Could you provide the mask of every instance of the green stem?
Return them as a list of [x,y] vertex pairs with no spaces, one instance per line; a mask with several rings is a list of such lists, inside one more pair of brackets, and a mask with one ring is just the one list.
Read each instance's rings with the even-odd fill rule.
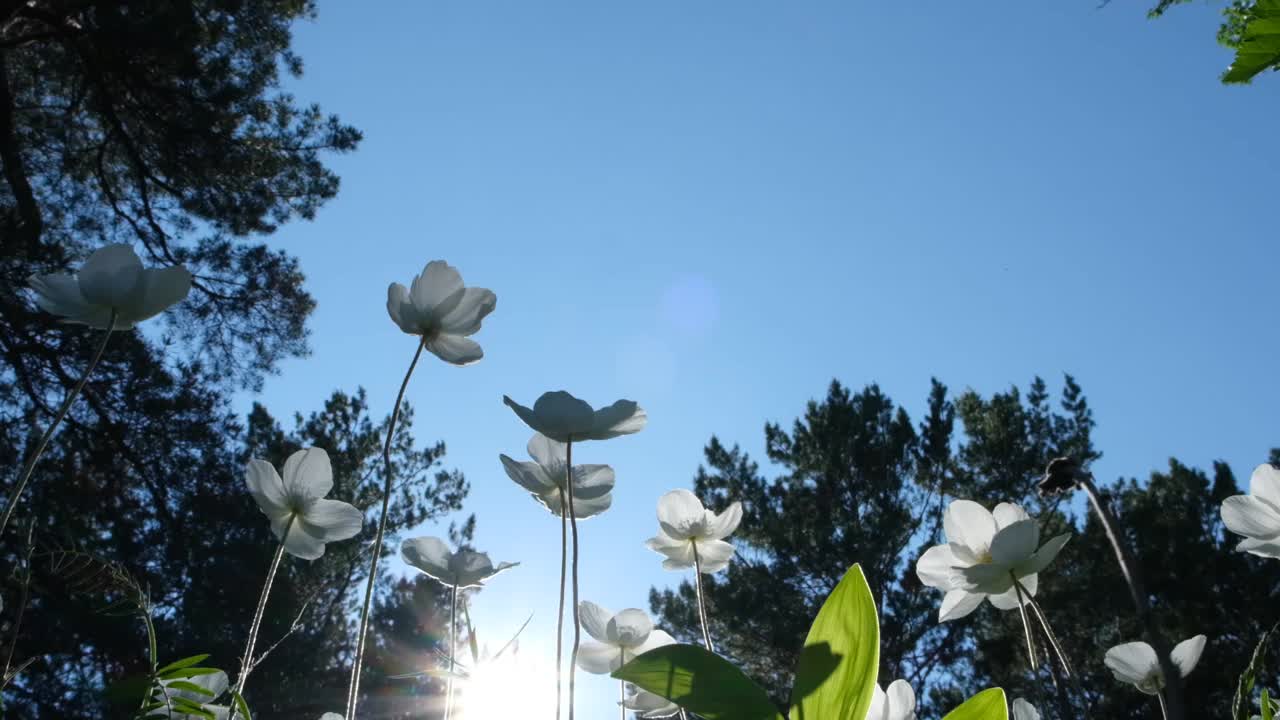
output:
[[[158,650],[156,632],[149,606],[142,609],[142,615],[148,637],[148,645],[151,682],[159,684],[161,682],[154,677],[158,668]],[[140,710],[148,705],[152,696],[152,690],[153,686],[149,684],[141,702]],[[162,694],[165,699],[166,708],[171,710],[168,693],[162,690]]]
[[1033,638],[1033,631],[1025,608],[1024,589],[1014,574],[1010,572],[1018,602],[1020,615],[1024,630],[1030,667],[1033,673],[1034,673],[1038,666],[1037,655]]
[[278,546],[268,571],[256,610],[250,628],[249,634],[236,683],[232,690],[232,697],[243,694],[248,676],[254,667],[254,649],[271,589],[285,550],[285,543],[297,515],[290,515],[283,532]]
[[568,514],[571,531],[573,555],[572,560],[572,611],[574,626],[574,639],[572,647],[569,674],[569,698],[568,719],[573,720],[575,713],[574,703],[575,691],[576,660],[580,645],[580,635],[581,631],[579,609],[579,541],[574,506],[574,497],[572,477],[572,441],[571,436],[566,444],[566,490],[568,502]]
[[567,569],[568,527],[568,518],[567,501],[563,490],[561,490],[561,516],[562,524],[560,577],[559,592],[559,602],[557,620],[556,649],[555,677],[556,693],[556,720],[559,720],[561,711],[561,678],[564,610]]
[[456,616],[458,601],[458,585],[453,585],[451,591],[451,603],[450,620],[448,632],[449,638],[449,674],[447,680],[446,695],[445,720],[450,720],[453,702],[453,692],[456,646]]
[[627,709],[625,705],[626,694],[625,689],[625,681],[619,680],[620,696],[620,700],[619,704],[621,715],[621,720],[626,720],[626,711]]
[[1157,696],[1162,715],[1165,720],[1169,720],[1169,713],[1165,697],[1162,690],[1156,694]]
[[407,386],[427,341],[425,334],[421,340],[400,386],[388,427],[383,449],[384,471],[384,483],[380,517],[374,540],[368,580],[362,607],[353,664],[344,716],[345,720],[355,720],[355,716],[362,665],[366,644],[371,606],[392,490],[393,478],[391,455],[391,446],[400,412],[403,399]]
[[700,622],[705,647],[710,652],[715,652],[709,631],[709,624],[705,604],[700,558],[696,541],[691,539],[695,569],[695,584]]
[[3,516],[0,520],[0,536],[4,532],[16,506],[34,470],[35,465],[43,453],[53,433],[66,416],[72,404],[82,391],[90,375],[100,360],[116,323],[118,313],[113,309],[106,329],[101,342],[82,376],[64,400],[53,421],[43,434],[38,442],[35,450],[25,465],[19,480],[7,501]]

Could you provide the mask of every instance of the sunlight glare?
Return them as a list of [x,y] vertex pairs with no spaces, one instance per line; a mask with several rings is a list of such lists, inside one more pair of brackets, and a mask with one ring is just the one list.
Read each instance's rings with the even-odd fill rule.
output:
[[516,717],[543,716],[554,712],[555,698],[554,684],[550,682],[552,670],[549,664],[538,662],[531,658],[512,655],[481,663],[470,677],[460,683],[457,704],[458,716],[464,720],[509,720]]

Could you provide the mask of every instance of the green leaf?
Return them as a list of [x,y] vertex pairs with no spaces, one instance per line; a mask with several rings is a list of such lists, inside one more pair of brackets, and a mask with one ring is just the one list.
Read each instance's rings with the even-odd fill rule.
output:
[[167,687],[172,690],[181,690],[191,692],[211,698],[215,697],[215,693],[208,689],[194,683],[189,682],[185,680],[176,680],[167,684]]
[[107,687],[105,693],[108,700],[115,703],[129,703],[136,705],[141,697],[147,694],[151,687],[151,679],[145,675],[133,675],[120,680]]
[[765,691],[728,661],[698,646],[683,644],[676,644],[657,648],[641,655],[612,673],[612,677],[630,682],[641,688],[659,695],[708,720],[783,720]]
[[878,672],[879,638],[878,617],[874,599],[860,566],[855,564],[825,601],[811,627],[801,654],[792,695],[791,720],[827,720],[833,718],[865,718],[872,700]]
[[1274,711],[1268,691],[1264,688],[1261,693],[1261,720],[1273,720],[1274,715]]
[[209,654],[199,654],[175,661],[157,670],[156,674],[162,676],[167,672],[196,665],[209,657]]
[[1264,70],[1280,65],[1280,0],[1258,0],[1248,9],[1233,62],[1221,79],[1225,83],[1247,83]]
[[206,675],[216,674],[222,671],[215,668],[197,668],[189,667],[170,671],[159,676],[163,680],[182,679]]
[[253,720],[248,707],[241,694],[237,692],[233,692],[231,696],[232,698],[234,710],[231,714],[230,720],[236,720],[237,717],[242,717],[246,720]]
[[1248,720],[1251,716],[1252,694],[1258,673],[1262,670],[1266,655],[1268,645],[1271,639],[1280,629],[1280,623],[1276,623],[1271,629],[1264,633],[1255,648],[1249,664],[1241,674],[1238,680],[1237,690],[1232,702],[1232,716],[1234,720]]
[[1006,699],[1004,692],[1001,688],[990,688],[975,695],[951,712],[944,716],[943,720],[1008,720],[1008,711]]

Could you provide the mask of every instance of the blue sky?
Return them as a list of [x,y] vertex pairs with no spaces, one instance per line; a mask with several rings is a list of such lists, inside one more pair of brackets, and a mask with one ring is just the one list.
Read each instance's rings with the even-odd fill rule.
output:
[[[543,391],[564,388],[596,404],[632,397],[648,409],[651,425],[639,435],[581,447],[574,458],[614,465],[618,479],[614,510],[583,525],[583,597],[613,608],[646,607],[648,587],[678,582],[641,543],[654,532],[657,496],[688,485],[712,433],[761,457],[764,421],[788,423],[835,377],[856,388],[874,381],[918,417],[933,375],[953,387],[990,393],[1043,374],[1055,388],[1066,371],[1081,381],[1097,414],[1098,478],[1142,477],[1174,456],[1199,466],[1224,458],[1243,476],[1279,441],[1275,270],[1280,263],[1273,212],[1277,167],[1264,130],[1280,109],[1280,78],[1263,77],[1252,87],[1221,87],[1216,78],[1230,58],[1215,42],[1216,5],[1194,4],[1151,23],[1141,3],[987,1],[938,3],[547,2],[320,3],[318,20],[299,26],[296,45],[308,74],[292,88],[366,132],[359,152],[332,160],[343,190],[312,222],[289,225],[270,241],[300,257],[318,307],[311,322],[314,355],[286,364],[258,398],[279,415],[315,409],[334,388],[367,387],[376,412],[387,412],[415,344],[385,316],[386,285],[410,280],[429,259],[447,258],[471,284],[495,289],[499,306],[477,337],[487,353],[482,364],[460,369],[429,359],[409,386],[420,441],[446,440],[448,465],[465,471],[473,487],[466,509],[479,515],[478,545],[498,559],[523,561],[475,600],[475,618],[493,643],[534,611],[525,652],[543,652],[553,641],[559,527],[504,476],[497,453],[521,457],[529,432],[500,401],[504,393],[529,404]],[[610,680],[582,680],[581,718],[614,717]]]

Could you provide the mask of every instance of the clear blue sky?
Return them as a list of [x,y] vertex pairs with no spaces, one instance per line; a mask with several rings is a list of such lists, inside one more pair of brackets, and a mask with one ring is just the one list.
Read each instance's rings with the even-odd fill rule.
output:
[[[596,404],[632,397],[649,410],[650,427],[639,435],[581,447],[575,459],[613,464],[618,478],[614,510],[583,525],[583,596],[615,609],[647,606],[648,587],[678,582],[641,543],[655,530],[654,501],[665,490],[688,485],[712,433],[761,457],[764,421],[790,422],[835,377],[856,388],[875,381],[917,417],[932,377],[988,394],[1043,374],[1056,388],[1064,371],[1077,375],[1096,410],[1099,478],[1142,477],[1174,456],[1200,467],[1224,458],[1243,476],[1280,442],[1275,195],[1278,164],[1269,132],[1280,109],[1280,77],[1263,77],[1252,87],[1221,87],[1216,78],[1230,58],[1215,42],[1216,6],[1196,3],[1149,23],[1142,2],[881,2],[544,2],[320,3],[318,21],[299,26],[296,45],[308,72],[293,88],[366,132],[359,152],[333,160],[344,186],[313,222],[290,225],[271,241],[299,256],[315,298],[312,357],[287,363],[258,398],[279,415],[315,409],[333,388],[367,387],[377,413],[387,412],[415,344],[389,321],[383,304],[389,281],[408,283],[429,259],[444,258],[500,299],[480,335],[485,361],[461,370],[430,359],[410,384],[420,441],[446,440],[449,466],[464,470],[474,488],[465,509],[479,515],[478,545],[498,559],[523,562],[476,599],[476,617],[490,642],[536,612],[524,644],[532,653],[552,643],[559,525],[505,478],[497,453],[521,457],[529,432],[500,401],[504,392],[528,404],[545,390],[564,388]],[[610,680],[584,679],[581,718],[616,717]]]

